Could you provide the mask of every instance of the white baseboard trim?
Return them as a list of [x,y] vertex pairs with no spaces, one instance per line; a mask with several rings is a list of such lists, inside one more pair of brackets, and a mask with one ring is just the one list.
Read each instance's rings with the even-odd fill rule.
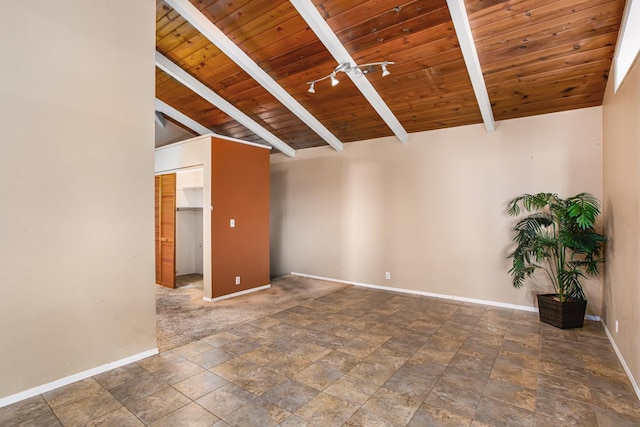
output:
[[292,272],[291,275],[341,283],[362,287],[395,292],[431,297],[450,300],[473,303],[499,307],[524,311],[535,312],[539,311],[535,307],[511,304],[487,300],[483,300],[457,296],[444,294],[440,294],[423,291],[413,290],[402,288],[392,287],[349,281],[318,276],[301,273]]
[[616,344],[612,335],[608,329],[605,322],[601,320],[602,325],[609,340],[630,381],[639,400],[640,400],[640,387],[633,375],[625,360]]
[[203,301],[204,300],[208,302],[214,302],[224,300],[230,298],[239,296],[258,291],[267,289],[271,287],[271,283],[266,285],[262,286],[245,290],[230,294],[214,298],[211,298],[203,297]]
[[155,348],[150,350],[136,354],[132,356],[112,362],[62,378],[3,398],[0,398],[0,408],[17,402],[55,389],[96,375],[140,360],[154,355],[158,353],[158,349]]

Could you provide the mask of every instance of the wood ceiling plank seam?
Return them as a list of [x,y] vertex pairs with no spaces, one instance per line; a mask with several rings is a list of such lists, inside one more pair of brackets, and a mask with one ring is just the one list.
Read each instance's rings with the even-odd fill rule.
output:
[[[570,15],[571,21],[568,16],[561,17],[524,28],[515,29],[495,37],[488,38],[477,42],[480,47],[477,51],[482,52],[506,47],[510,45],[519,45],[565,32],[571,29],[575,29],[582,28],[586,31],[590,31],[601,26],[609,25],[611,19],[620,22],[620,16],[616,14],[609,8],[603,8],[595,7]],[[599,12],[595,15],[592,13]]]
[[168,0],[167,2],[183,16],[187,18],[195,27],[221,49],[230,59],[239,64],[251,76],[305,123],[337,151],[342,151],[342,142],[334,135],[262,69],[243,51],[237,46],[217,27],[186,0]]
[[[536,10],[528,10],[527,12],[510,16],[498,21],[494,21],[484,26],[477,27],[474,31],[478,36],[477,42],[480,42],[489,37],[493,37],[494,33],[502,34],[505,31],[516,28],[526,28],[541,23],[560,18],[566,18],[579,11],[591,9],[594,7],[603,5],[601,0],[585,0],[578,2],[556,2]],[[615,10],[616,0],[612,0],[603,4],[608,5]],[[565,5],[569,4],[571,5],[559,8],[558,5]]]
[[485,80],[488,85],[514,80],[531,75],[542,74],[550,72],[561,71],[568,68],[583,66],[588,66],[591,62],[610,61],[602,58],[610,58],[613,54],[614,49],[612,45],[598,49],[593,49],[599,51],[594,54],[592,51],[581,52],[567,57],[554,58],[548,61],[538,61],[525,66],[520,67],[516,70],[505,70],[497,72],[485,73]]
[[[557,0],[521,0],[519,1],[513,1],[505,2],[506,6],[502,7],[487,9],[481,13],[469,13],[472,29],[476,29],[482,27],[488,27],[493,25],[500,26],[509,27],[505,21],[516,19],[523,16],[528,17],[532,15],[532,11],[536,11],[536,17],[541,8],[551,7],[556,9],[563,4]],[[590,0],[581,0],[584,1],[592,1]]]
[[[287,27],[291,20],[295,18],[299,18],[295,11],[288,1],[270,8],[269,12],[261,14],[244,23],[233,30],[228,30],[224,33],[230,40],[239,45],[255,38],[263,39],[268,38],[265,34],[276,29],[276,34],[281,34],[282,28]],[[245,50],[246,54],[252,53]]]
[[[294,6],[334,57],[338,64],[348,63],[356,65],[356,63],[349,53],[336,36],[310,0],[290,0]],[[354,84],[402,143],[408,142],[408,134],[401,124],[372,85],[366,78],[359,78],[350,73],[346,73]]]
[[510,99],[536,102],[537,99],[543,100],[552,95],[554,99],[564,98],[570,94],[585,94],[589,93],[595,89],[599,92],[605,90],[606,82],[601,73],[590,73],[590,74],[559,80],[552,83],[546,82],[542,82],[534,84],[523,84],[510,86],[506,87],[502,86],[497,86],[490,91],[492,102],[506,99]]
[[[341,14],[363,3],[367,3],[367,0],[352,0],[348,1],[342,0],[330,0],[326,1],[318,0],[313,0],[314,6],[320,11],[322,16],[326,19],[332,18],[330,17]],[[381,2],[380,0],[377,2]]]
[[560,111],[565,111],[580,108],[601,105],[604,92],[600,92],[586,96],[582,95],[578,96],[565,98],[552,102],[544,101],[533,104],[525,105],[518,105],[518,108],[512,109],[508,111],[500,111],[505,107],[496,108],[496,114],[500,114],[500,120],[524,117]]
[[564,78],[566,78],[582,74],[588,74],[596,72],[601,72],[604,74],[608,74],[611,62],[611,60],[597,60],[588,63],[552,69],[544,72],[528,74],[513,78],[508,78],[487,79],[487,86],[500,85],[507,86],[515,82],[520,83],[530,81],[539,81],[543,82],[555,80],[559,74]]
[[605,34],[578,41],[573,41],[560,45],[554,45],[545,50],[534,52],[528,52],[517,57],[509,57],[494,61],[483,60],[483,65],[485,74],[501,71],[508,69],[514,69],[521,66],[557,58],[570,57],[578,52],[585,52],[604,48],[612,45],[611,38],[611,34]]
[[447,0],[452,19],[465,62],[478,103],[478,107],[482,116],[485,127],[488,132],[495,132],[495,122],[490,101],[484,79],[482,68],[479,60],[465,7],[464,0]]
[[295,157],[295,151],[289,146],[223,98],[187,73],[158,52],[156,52],[156,65],[185,85],[244,125],[262,138],[270,144],[277,148],[289,157]]

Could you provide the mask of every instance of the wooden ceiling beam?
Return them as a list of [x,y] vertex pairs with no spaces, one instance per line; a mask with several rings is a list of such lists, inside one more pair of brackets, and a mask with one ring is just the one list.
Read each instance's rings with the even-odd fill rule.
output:
[[169,117],[200,135],[212,134],[215,135],[211,130],[192,119],[164,102],[157,98],[155,100],[155,104],[156,118],[159,113],[163,114]]
[[[353,66],[357,64],[314,5],[311,0],[291,0],[292,4],[332,55],[338,64],[350,63]],[[357,77],[351,73],[346,73],[354,84],[400,141],[405,144],[408,140],[408,135],[406,131],[379,94],[365,76]]]
[[195,28],[215,45],[294,114],[337,151],[343,151],[343,143],[323,125],[259,66],[241,49],[188,0],[164,0]]
[[469,21],[465,7],[464,0],[447,0],[447,4],[449,8],[456,33],[465,62],[486,130],[489,132],[495,131],[495,122],[483,74],[475,45],[471,31]]
[[163,55],[156,51],[155,56],[156,65],[165,72],[203,98],[255,133],[284,154],[290,157],[295,157],[295,150],[290,146],[263,127],[237,108],[213,91],[171,61]]

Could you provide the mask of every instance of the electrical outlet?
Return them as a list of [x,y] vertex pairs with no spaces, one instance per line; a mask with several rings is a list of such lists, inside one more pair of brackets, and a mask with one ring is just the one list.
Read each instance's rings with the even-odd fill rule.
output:
[[615,332],[618,333],[619,327],[619,325],[618,320],[615,320]]
[[391,278],[391,274],[390,272],[386,272],[385,274],[385,278],[386,280],[390,280]]
[[233,228],[235,227],[235,219],[230,219],[230,227]]
[[240,285],[240,276],[236,276],[235,279],[235,283],[236,285]]

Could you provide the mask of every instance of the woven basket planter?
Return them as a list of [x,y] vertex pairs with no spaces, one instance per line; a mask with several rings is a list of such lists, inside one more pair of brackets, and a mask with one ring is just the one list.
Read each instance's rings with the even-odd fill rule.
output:
[[537,294],[540,321],[562,329],[583,328],[587,301],[569,301],[561,302],[555,299],[556,294]]

